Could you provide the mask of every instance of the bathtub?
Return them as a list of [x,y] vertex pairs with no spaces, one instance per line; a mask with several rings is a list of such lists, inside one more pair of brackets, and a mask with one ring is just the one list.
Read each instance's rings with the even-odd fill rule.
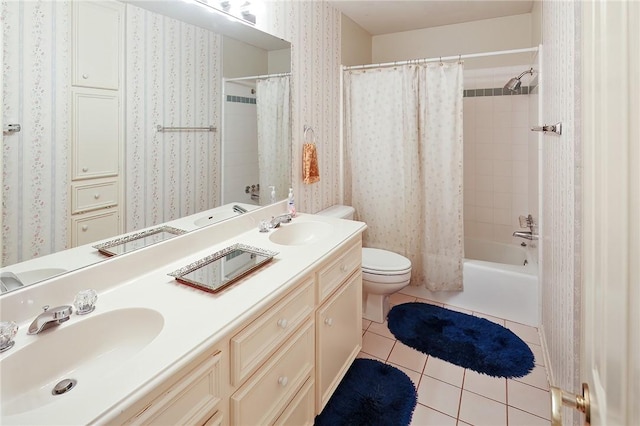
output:
[[427,299],[537,327],[540,323],[538,279],[537,274],[537,262],[529,256],[530,249],[519,246],[475,239],[465,238],[465,256],[463,268],[463,280],[464,290],[460,292],[432,292],[422,287],[408,286],[400,292],[408,295]]

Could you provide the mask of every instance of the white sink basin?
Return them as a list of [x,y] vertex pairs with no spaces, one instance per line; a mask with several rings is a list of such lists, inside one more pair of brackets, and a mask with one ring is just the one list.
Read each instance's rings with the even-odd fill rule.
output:
[[81,393],[89,386],[100,386],[100,381],[115,372],[133,356],[150,343],[162,330],[164,323],[164,317],[156,311],[144,308],[125,308],[101,313],[95,312],[83,318],[74,314],[68,322],[45,331],[38,335],[30,336],[30,344],[19,349],[17,341],[10,354],[0,362],[2,405],[2,416],[10,416],[32,410],[65,398],[66,394],[53,395],[52,391],[55,385],[64,379],[75,379],[78,383],[67,392],[71,394]]
[[269,237],[272,242],[282,245],[304,245],[314,243],[324,238],[329,234],[331,227],[329,224],[322,222],[311,221],[307,222],[296,222],[287,224],[283,224],[277,229],[271,233]]

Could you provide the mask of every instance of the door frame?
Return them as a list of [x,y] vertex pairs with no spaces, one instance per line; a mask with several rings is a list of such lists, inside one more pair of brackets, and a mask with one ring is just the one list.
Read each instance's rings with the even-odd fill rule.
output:
[[639,81],[640,41],[640,3],[629,1],[593,0],[582,4],[582,90],[583,190],[582,335],[580,365],[582,380],[590,384],[592,424],[630,424],[631,420],[640,418],[640,408],[637,403],[640,398],[640,315],[638,307],[640,303],[640,169],[640,85]]

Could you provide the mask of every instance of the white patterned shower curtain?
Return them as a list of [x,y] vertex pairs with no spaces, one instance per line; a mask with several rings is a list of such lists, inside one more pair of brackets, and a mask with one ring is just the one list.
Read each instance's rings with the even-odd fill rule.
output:
[[258,139],[258,154],[259,182],[261,190],[261,205],[270,204],[270,193],[269,186],[275,186],[278,200],[284,199],[287,195],[291,184],[290,165],[292,161],[291,150],[290,101],[290,91],[289,76],[282,76],[261,79],[256,82],[257,127]]
[[364,239],[365,246],[387,249],[404,255],[412,261],[412,285],[422,285],[433,291],[450,290],[462,290],[463,238],[463,126],[462,115],[463,65],[458,63],[432,64],[399,66],[363,71],[347,70],[344,77],[345,125],[345,202],[356,208],[357,218],[369,224]]

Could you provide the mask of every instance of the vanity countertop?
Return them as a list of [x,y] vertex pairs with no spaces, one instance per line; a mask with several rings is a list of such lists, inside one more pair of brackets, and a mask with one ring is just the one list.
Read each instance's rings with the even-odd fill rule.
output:
[[[4,408],[0,414],[1,424],[82,424],[108,422],[141,397],[192,361],[263,307],[281,295],[320,262],[330,252],[364,231],[365,223],[300,213],[290,224],[312,221],[328,223],[330,231],[320,239],[304,246],[276,244],[269,239],[270,233],[259,233],[257,227],[258,221],[283,212],[284,203],[279,204],[250,212],[218,224],[214,224],[175,238],[52,279],[5,295],[0,300],[2,320],[15,320],[20,326],[14,348],[0,355],[0,364],[9,357],[20,355],[20,349],[46,337],[53,342],[60,329],[105,313],[124,308],[145,308],[159,312],[165,320],[161,330],[153,341],[116,368],[100,377],[99,385],[81,388],[80,379],[77,388],[62,396],[51,396],[49,383],[39,408],[8,416]],[[236,243],[279,252],[272,261],[219,293],[208,293],[179,283],[167,274]],[[99,294],[95,312],[84,317],[73,314],[69,321],[35,336],[25,334],[29,324],[46,304],[54,306],[72,303],[75,292],[93,287]],[[42,354],[42,362],[47,362],[47,354]]]

